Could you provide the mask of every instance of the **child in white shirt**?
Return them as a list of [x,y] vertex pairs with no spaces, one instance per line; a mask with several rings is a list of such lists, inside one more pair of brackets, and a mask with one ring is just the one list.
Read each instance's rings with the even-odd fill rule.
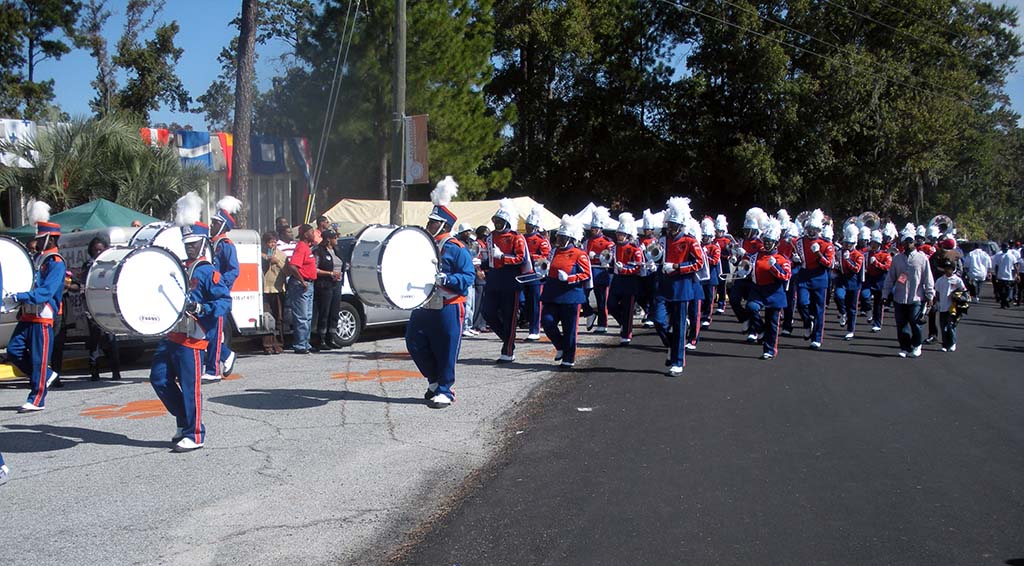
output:
[[957,321],[949,311],[954,301],[952,294],[958,291],[966,293],[966,286],[963,280],[955,272],[955,267],[952,262],[946,260],[939,266],[943,269],[944,275],[937,279],[935,285],[935,293],[941,330],[942,346],[941,351],[946,352],[952,352],[956,350],[956,331]]

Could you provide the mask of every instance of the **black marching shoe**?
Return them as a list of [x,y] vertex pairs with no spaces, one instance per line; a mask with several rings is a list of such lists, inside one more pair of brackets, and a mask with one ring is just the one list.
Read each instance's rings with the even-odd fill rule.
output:
[[91,364],[90,367],[90,381],[99,381],[100,379],[99,371],[97,365]]

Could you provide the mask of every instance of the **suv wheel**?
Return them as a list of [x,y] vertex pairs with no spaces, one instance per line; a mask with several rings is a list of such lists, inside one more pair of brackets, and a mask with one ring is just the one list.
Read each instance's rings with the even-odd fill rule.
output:
[[349,346],[356,342],[359,338],[361,333],[363,323],[362,318],[358,310],[355,306],[348,302],[343,301],[341,304],[336,331],[340,346]]

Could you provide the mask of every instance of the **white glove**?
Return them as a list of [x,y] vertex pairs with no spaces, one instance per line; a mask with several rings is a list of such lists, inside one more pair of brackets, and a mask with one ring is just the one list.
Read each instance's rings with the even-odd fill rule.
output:
[[17,307],[17,302],[13,293],[9,293],[4,295],[2,301],[2,305],[0,305],[0,312],[10,312],[14,311]]
[[651,261],[646,263],[645,266],[648,271],[652,272],[656,271],[657,267],[657,265],[655,262]]
[[444,286],[447,281],[447,274],[442,272],[438,272],[435,276],[435,286]]
[[876,264],[877,262],[877,258],[875,257],[871,257],[870,259],[870,263],[872,264]]
[[472,265],[476,266],[480,266],[482,263],[482,262],[480,258],[473,258],[472,261]]
[[850,251],[846,250],[843,254],[843,258],[848,260],[850,257]]
[[662,269],[665,274],[669,274],[676,269],[676,264],[665,262],[663,265]]
[[494,247],[492,254],[493,259],[497,260],[503,258],[505,254],[498,248]]
[[819,252],[821,248],[819,243],[815,242],[814,244],[813,242],[810,248],[812,252],[817,253]]
[[566,272],[562,270],[557,270],[557,274],[559,281],[566,282],[567,282],[569,276]]
[[597,255],[596,252],[592,251],[589,252],[589,257],[591,260],[595,259]]
[[768,262],[771,266],[775,266],[777,263],[777,261],[774,255],[770,256],[769,257]]
[[615,267],[619,270],[621,270],[625,268],[625,264],[617,261],[615,264]]

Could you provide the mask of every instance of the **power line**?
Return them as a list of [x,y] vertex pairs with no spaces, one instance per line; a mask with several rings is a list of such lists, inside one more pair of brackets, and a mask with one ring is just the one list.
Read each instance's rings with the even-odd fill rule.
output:
[[915,86],[874,72],[870,70],[861,68],[854,64],[821,54],[809,49],[781,40],[771,37],[765,34],[704,12],[669,0],[659,0],[659,1],[719,22],[774,42],[812,55],[831,62],[836,63],[867,74],[882,80],[893,83],[930,95],[947,99],[954,102],[962,103],[963,101],[952,97]]
[[[754,15],[763,20],[780,26],[790,31],[808,38],[845,53],[852,56],[867,59],[866,55],[850,50],[839,45],[819,38],[806,32],[801,31],[773,18],[762,15],[755,9],[746,7],[735,3],[729,0],[721,0],[724,2],[738,9],[743,10]],[[959,92],[921,77],[917,77],[923,82],[954,95],[963,96]],[[865,62],[876,68],[883,68],[889,71],[894,69],[887,65],[875,64],[869,60]]]

